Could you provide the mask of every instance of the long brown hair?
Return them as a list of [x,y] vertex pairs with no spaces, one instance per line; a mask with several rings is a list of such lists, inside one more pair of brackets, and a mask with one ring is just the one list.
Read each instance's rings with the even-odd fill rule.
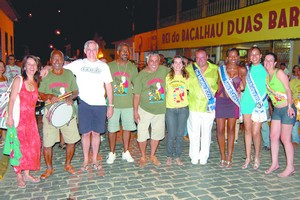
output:
[[[174,62],[174,61],[176,58],[180,58],[183,65],[182,72],[182,76],[187,79],[188,77],[188,73],[185,67],[186,67],[184,61],[183,62],[183,57],[179,55],[177,55],[172,59],[172,63],[171,63],[173,66]],[[175,72],[172,66],[171,67],[171,69],[169,73],[169,76],[171,80],[174,78]]]
[[37,71],[34,75],[34,79],[38,84],[39,77],[38,79],[39,75],[38,67],[39,65],[39,60],[36,56],[32,55],[28,55],[24,57],[22,63],[22,70],[21,68],[22,72],[21,73],[23,78],[25,79],[23,80],[27,80],[28,76],[27,77],[26,70],[24,69],[26,66],[27,61],[30,57],[31,58],[36,62],[37,66]]

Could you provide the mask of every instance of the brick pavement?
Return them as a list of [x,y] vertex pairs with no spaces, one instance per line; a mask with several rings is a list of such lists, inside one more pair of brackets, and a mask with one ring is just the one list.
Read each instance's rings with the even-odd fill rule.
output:
[[[106,164],[106,159],[109,149],[107,138],[101,145],[99,156],[99,160],[102,160],[102,170],[97,171],[90,169],[86,172],[79,172],[75,175],[70,175],[63,170],[64,158],[65,158],[64,151],[55,146],[53,163],[55,172],[53,176],[36,184],[28,183],[26,189],[18,189],[16,185],[16,179],[11,167],[5,177],[0,183],[0,200],[13,199],[34,199],[38,200],[47,199],[108,199],[114,200],[125,199],[157,199],[161,200],[182,199],[221,199],[225,200],[252,199],[300,199],[300,170],[299,166],[300,156],[300,147],[296,148],[295,155],[295,160],[296,174],[288,178],[279,178],[274,174],[266,176],[263,172],[268,168],[270,161],[270,152],[262,150],[261,157],[261,165],[258,171],[254,171],[251,164],[249,169],[243,170],[241,168],[245,158],[244,149],[244,144],[241,132],[238,143],[235,146],[233,157],[233,168],[229,170],[219,168],[219,152],[214,131],[212,139],[210,158],[206,165],[192,165],[188,156],[188,142],[184,143],[183,154],[182,158],[186,166],[166,166],[165,161],[166,140],[162,141],[158,149],[157,154],[158,158],[162,163],[161,167],[156,167],[149,163],[145,168],[139,170],[138,163],[140,154],[137,145],[136,139],[132,137],[131,150],[135,163],[127,163],[121,159],[122,146],[119,141],[116,148],[117,158],[113,165]],[[80,146],[77,146],[75,154],[72,163],[75,168],[79,170],[83,161],[83,154]],[[283,169],[285,165],[285,160],[283,149],[280,149],[280,163]],[[32,175],[40,175],[45,169],[45,165],[42,157],[41,162],[41,171],[35,172]],[[149,147],[147,151],[149,154]]]

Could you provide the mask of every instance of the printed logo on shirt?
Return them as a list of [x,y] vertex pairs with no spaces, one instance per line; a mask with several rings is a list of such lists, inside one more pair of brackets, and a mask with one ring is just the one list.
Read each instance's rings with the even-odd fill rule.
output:
[[130,77],[131,76],[127,73],[121,72],[117,72],[112,75],[113,79],[113,87],[114,95],[117,96],[123,96],[127,95],[128,91],[128,87],[129,83],[128,80]]
[[92,73],[99,74],[101,73],[101,69],[97,67],[96,68],[86,67],[85,66],[81,68],[81,71],[86,72]]
[[52,94],[57,95],[55,96],[60,96],[66,93],[66,89],[70,87],[69,86],[67,83],[63,82],[55,82],[49,85],[49,89],[51,89]]
[[149,103],[162,103],[164,101],[165,97],[165,90],[162,86],[164,82],[162,79],[156,78],[151,80],[146,84],[149,86],[150,86],[148,93],[148,97]]
[[184,86],[180,86],[175,88],[174,87],[173,94],[173,98],[175,103],[178,103],[183,102],[185,97]]

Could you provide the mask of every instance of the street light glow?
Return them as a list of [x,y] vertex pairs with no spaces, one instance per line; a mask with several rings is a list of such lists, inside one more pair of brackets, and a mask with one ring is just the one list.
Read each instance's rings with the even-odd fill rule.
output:
[[55,32],[56,35],[60,35],[61,33],[59,29],[56,29]]

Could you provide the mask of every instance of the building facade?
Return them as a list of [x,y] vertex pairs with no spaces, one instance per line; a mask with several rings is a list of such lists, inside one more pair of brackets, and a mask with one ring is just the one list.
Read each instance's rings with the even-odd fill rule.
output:
[[[144,61],[148,52],[157,51],[163,54],[167,57],[172,57],[177,54],[184,55],[193,59],[194,51],[200,48],[205,48],[209,54],[210,59],[216,63],[220,63],[225,60],[225,53],[228,48],[235,47],[240,50],[241,60],[247,59],[247,50],[255,44],[262,49],[263,54],[270,51],[275,52],[278,56],[278,63],[283,62],[287,64],[290,69],[293,65],[300,64],[300,0],[277,0],[261,1],[233,0],[223,1],[217,0],[210,3],[207,2],[200,4],[199,8],[195,8],[194,12],[188,11],[195,14],[200,19],[195,19],[192,14],[186,15],[187,11],[181,12],[185,17],[179,16],[180,12],[178,12],[175,18],[174,25],[166,26],[165,19],[159,27],[163,27],[155,30],[139,34],[134,36],[134,46],[133,48],[136,53],[135,57],[139,61]],[[187,21],[188,17],[192,21]]]
[[0,0],[0,50],[0,59],[6,62],[7,55],[14,54],[14,22],[17,21],[17,15],[15,11],[11,5],[8,0]]

